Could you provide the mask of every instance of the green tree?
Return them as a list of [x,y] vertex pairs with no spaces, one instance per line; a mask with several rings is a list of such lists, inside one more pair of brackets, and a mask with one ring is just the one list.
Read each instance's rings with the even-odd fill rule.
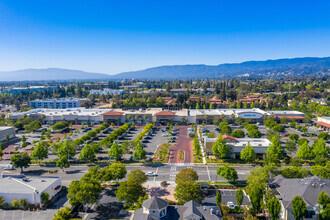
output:
[[190,168],[187,168],[183,169],[177,174],[175,179],[175,183],[178,184],[186,182],[190,182],[197,181],[198,179],[198,175],[196,171],[194,169]]
[[298,152],[297,150],[297,154],[296,154],[298,158],[303,159],[312,159],[314,157],[313,154],[312,150],[309,146],[307,142],[306,142],[300,146]]
[[46,205],[49,201],[49,197],[50,199],[49,193],[45,192],[44,191],[41,195],[41,204]]
[[277,125],[272,128],[272,129],[277,132],[284,132],[285,130],[284,126],[282,125]]
[[141,184],[147,181],[148,179],[148,178],[144,172],[140,169],[138,169],[131,171],[131,172],[128,176],[128,181],[134,181],[140,184]]
[[15,198],[12,202],[12,208],[17,209],[19,208],[19,201],[16,199]]
[[292,140],[297,141],[299,139],[299,135],[294,133],[293,133],[289,135],[289,139]]
[[69,220],[71,218],[72,214],[71,208],[69,207],[65,207],[63,208],[58,210],[56,214],[54,214],[53,220]]
[[69,168],[70,166],[70,164],[66,155],[63,156],[57,160],[56,165],[58,167],[62,169],[63,172],[64,170],[64,168]]
[[248,137],[253,138],[260,138],[262,134],[261,133],[260,131],[256,129],[253,129],[248,132]]
[[113,180],[117,180],[121,179],[125,177],[127,173],[126,166],[124,164],[120,163],[114,163],[110,165],[108,169],[111,174],[111,179]]
[[136,147],[134,153],[133,151],[133,156],[134,160],[138,160],[143,159],[146,157],[146,152],[143,147],[141,143],[138,143]]
[[199,184],[195,182],[191,181],[187,181],[189,182],[182,182],[177,185],[175,189],[175,193],[174,196],[177,201],[178,199],[178,203],[181,204],[185,203],[191,200],[193,200],[196,202],[200,203],[203,201],[204,197],[204,193],[201,189]]
[[296,220],[302,220],[305,215],[307,211],[307,209],[305,201],[299,196],[295,196],[292,201],[293,213],[294,216]]
[[238,138],[243,138],[245,135],[244,131],[241,130],[241,129],[238,129],[234,130],[231,134],[231,136]]
[[306,134],[307,133],[307,129],[304,125],[302,128],[301,126],[301,132],[302,130],[303,134]]
[[37,160],[38,160],[40,166],[40,164],[41,160],[45,160],[44,159],[48,158],[48,143],[44,141],[40,142],[39,142],[36,147],[32,152],[30,156],[32,159]]
[[261,187],[257,186],[253,186],[251,189],[250,196],[251,203],[252,205],[251,214],[256,215],[260,210],[263,197],[263,189]]
[[295,151],[297,147],[296,148],[296,143],[293,141],[288,141],[290,140],[286,141],[285,145],[285,149],[290,152],[294,152]]
[[23,168],[25,168],[29,167],[30,163],[31,163],[31,159],[27,153],[25,152],[26,153],[21,153],[14,155],[10,158],[11,162],[12,165],[17,168],[17,167],[21,168],[21,172],[23,172]]
[[221,158],[223,158],[227,156],[228,154],[228,147],[225,140],[221,137],[221,134],[217,139],[215,143],[213,144],[212,149],[213,154],[220,157]]
[[216,172],[217,172],[218,175],[228,180],[229,181],[236,181],[238,178],[237,171],[232,167],[225,165],[227,166],[221,167],[219,167]]
[[118,201],[123,202],[128,205],[131,205],[137,202],[140,197],[144,197],[145,195],[145,190],[141,184],[135,181],[125,181],[121,183],[116,192],[116,196],[118,200]]
[[122,156],[123,151],[122,150],[120,146],[119,146],[117,142],[114,142],[111,147],[108,153],[109,158],[119,160]]
[[244,196],[243,198],[243,191],[242,189],[238,189],[235,194],[235,197],[238,208],[240,208],[242,204]]
[[77,181],[72,181],[68,188],[68,192],[67,197],[70,201],[69,201],[72,206],[79,204],[85,204],[83,203],[91,204],[95,203],[99,200],[99,196],[102,191],[100,182],[94,179],[86,179],[82,178],[81,180]]
[[57,152],[58,157],[61,158],[64,156],[65,156],[69,159],[73,158],[75,156],[76,152],[75,145],[74,147],[74,142],[72,141],[66,140],[68,141],[66,141],[60,145],[60,147]]
[[321,139],[316,140],[313,145],[313,150],[312,150],[314,155],[316,156],[323,157],[327,157],[329,154],[329,150],[327,146],[326,145],[325,141],[321,138]]
[[242,150],[240,154],[241,159],[247,162],[250,162],[251,163],[255,161],[256,157],[256,153],[254,149],[250,144],[249,142],[248,145],[243,149]]
[[278,220],[279,218],[279,214],[281,210],[281,205],[278,199],[274,197],[272,197],[267,203],[267,207],[270,214],[272,220]]
[[219,208],[221,203],[222,198],[221,191],[220,192],[217,188],[216,193],[216,204]]
[[267,162],[276,163],[278,162],[278,160],[283,158],[283,152],[282,147],[279,140],[275,137],[277,136],[273,136],[271,143],[266,152],[266,160]]
[[300,167],[295,166],[293,167],[283,167],[281,171],[281,173],[284,177],[289,178],[304,178],[310,175],[310,171],[308,169]]
[[19,201],[19,205],[25,210],[27,210],[30,206],[30,205],[27,201],[26,199],[22,199]]
[[33,132],[41,128],[42,125],[41,124],[39,121],[33,121],[28,124],[24,126],[25,131],[28,132]]
[[297,143],[299,146],[302,146],[305,142],[308,143],[310,142],[305,138],[302,138],[298,140]]
[[318,203],[320,210],[320,219],[323,220],[327,220],[330,215],[330,200],[328,195],[323,191],[319,194],[318,199]]
[[222,126],[221,131],[222,134],[230,134],[232,130],[230,126],[228,125],[224,125],[226,126]]
[[323,138],[324,140],[328,140],[330,137],[330,135],[326,132],[321,132],[318,136],[319,139]]
[[330,166],[329,164],[325,165],[327,166],[315,165],[311,167],[311,172],[312,174],[321,178],[329,179],[330,177]]
[[83,161],[93,162],[96,158],[96,150],[94,145],[86,145],[86,146],[82,148],[81,152],[79,154],[79,159]]
[[323,207],[325,207],[329,202],[330,204],[330,200],[328,194],[323,191],[319,194],[318,199],[318,204],[322,206]]

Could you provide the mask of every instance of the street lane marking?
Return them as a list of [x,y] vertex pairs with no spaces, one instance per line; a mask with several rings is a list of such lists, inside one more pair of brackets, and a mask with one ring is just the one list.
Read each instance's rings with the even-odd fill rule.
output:
[[[155,175],[153,180],[155,183],[156,177]],[[155,173],[156,175],[158,171],[158,166]]]
[[211,180],[210,173],[208,167],[209,166],[206,166],[209,179],[210,182]]

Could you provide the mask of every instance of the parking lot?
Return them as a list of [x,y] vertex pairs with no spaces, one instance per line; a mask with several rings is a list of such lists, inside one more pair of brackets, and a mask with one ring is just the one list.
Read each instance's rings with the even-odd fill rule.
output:
[[[236,205],[237,205],[236,199],[235,198],[236,190],[234,190],[220,189],[221,195],[221,201],[226,204],[229,202],[233,202],[235,206]],[[216,204],[216,189],[209,189],[209,194],[204,198],[203,203],[206,204]],[[248,198],[243,192],[243,200],[242,205],[247,205],[249,202]]]

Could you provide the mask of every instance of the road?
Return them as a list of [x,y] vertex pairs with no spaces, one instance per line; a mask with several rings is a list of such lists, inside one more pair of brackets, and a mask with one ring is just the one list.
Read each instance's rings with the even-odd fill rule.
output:
[[[128,173],[136,169],[140,169],[145,172],[154,172],[159,176],[153,177],[149,177],[149,182],[174,181],[176,174],[180,172],[183,168],[193,168],[198,173],[199,177],[199,181],[224,181],[226,180],[216,175],[216,170],[219,166],[208,166],[202,165],[200,166],[180,164],[166,164],[158,166],[126,166]],[[34,170],[38,170],[42,169],[47,170],[59,170],[58,174],[53,174],[45,173],[40,176],[60,176],[64,185],[68,186],[72,180],[79,180],[88,170],[89,166],[71,166],[70,168],[66,169],[66,173],[60,172],[59,168],[53,167],[43,167],[33,166],[28,168],[24,169],[25,171]],[[234,166],[237,171],[240,180],[244,180],[249,173],[249,170],[254,167],[248,166]],[[0,164],[0,173],[4,170],[5,166],[4,164]],[[31,174],[25,174],[28,175],[33,175]]]
[[[194,139],[189,137],[188,136],[187,132],[187,127],[185,126],[183,127],[178,127],[179,129],[179,133],[177,136],[177,144],[169,147],[170,153],[169,163],[177,163],[181,162],[186,163],[193,163],[192,141]],[[180,161],[179,158],[179,151],[181,150],[184,152],[183,161]]]

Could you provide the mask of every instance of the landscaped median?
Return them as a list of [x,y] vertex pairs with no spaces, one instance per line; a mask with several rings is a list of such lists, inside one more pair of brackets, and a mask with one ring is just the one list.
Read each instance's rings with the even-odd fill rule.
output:
[[110,134],[102,140],[100,142],[101,145],[105,147],[110,147],[112,145],[113,141],[117,139],[117,138],[123,134],[130,128],[130,124],[128,123],[126,123],[120,127],[119,128],[115,130]]
[[75,144],[80,145],[84,143],[86,141],[91,139],[95,137],[103,130],[104,130],[109,127],[109,124],[105,122],[106,123],[102,123],[101,126],[95,129],[90,131],[86,134],[80,138],[75,140],[74,141]]
[[154,155],[154,157],[153,162],[156,163],[167,163],[169,159],[170,151],[168,148],[169,146],[168,142],[167,144],[164,144],[158,145],[158,147]]

